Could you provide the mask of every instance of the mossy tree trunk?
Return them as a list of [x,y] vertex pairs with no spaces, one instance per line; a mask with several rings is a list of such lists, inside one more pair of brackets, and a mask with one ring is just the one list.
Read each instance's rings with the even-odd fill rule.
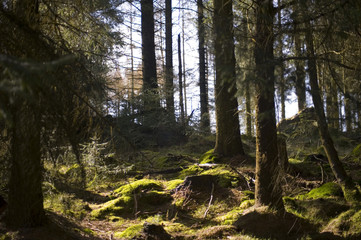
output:
[[[318,83],[317,68],[313,40],[313,33],[312,26],[310,22],[306,22],[306,29],[305,38],[307,51],[308,65],[308,71],[311,89],[311,93],[314,105],[318,127],[319,134],[324,148],[331,168],[339,184],[342,186],[346,200],[350,202],[357,201],[361,200],[361,196],[354,183],[350,176],[348,176],[338,156],[337,150],[335,149],[333,141],[329,133],[328,127],[324,110],[323,104],[320,93],[320,89]],[[303,5],[303,10],[307,9],[305,5]]]
[[279,179],[279,161],[277,145],[277,135],[275,115],[274,90],[274,64],[273,45],[274,39],[273,26],[273,22],[275,11],[271,0],[266,1],[258,0],[256,3],[256,19],[255,52],[256,76],[256,84],[255,84],[257,96],[256,97],[256,175],[255,196],[256,206],[265,205],[275,209],[283,210],[282,191]]
[[216,80],[215,84],[216,126],[216,143],[214,152],[224,157],[231,157],[237,155],[244,155],[243,145],[241,140],[240,131],[238,109],[238,102],[236,96],[237,91],[236,86],[235,55],[234,51],[233,26],[233,20],[232,1],[222,0],[214,0],[214,15],[215,49]]

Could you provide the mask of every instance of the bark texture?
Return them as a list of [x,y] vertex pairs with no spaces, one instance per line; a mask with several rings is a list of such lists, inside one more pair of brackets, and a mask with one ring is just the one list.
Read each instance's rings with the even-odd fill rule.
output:
[[255,85],[257,94],[256,99],[256,175],[255,200],[257,206],[265,205],[277,209],[283,209],[282,194],[282,190],[280,185],[279,176],[280,169],[278,164],[279,160],[277,145],[277,135],[275,115],[274,90],[274,63],[273,46],[274,38],[273,27],[274,9],[272,0],[265,1],[257,0],[256,15],[257,20],[256,24],[255,49],[256,77],[256,83]]
[[217,131],[216,138],[215,153],[225,157],[230,157],[244,153],[240,132],[238,110],[238,104],[236,96],[237,91],[236,86],[235,55],[234,50],[233,27],[232,1],[222,0],[214,0],[214,21],[215,43],[215,53],[216,75],[215,92],[216,114],[216,125]]

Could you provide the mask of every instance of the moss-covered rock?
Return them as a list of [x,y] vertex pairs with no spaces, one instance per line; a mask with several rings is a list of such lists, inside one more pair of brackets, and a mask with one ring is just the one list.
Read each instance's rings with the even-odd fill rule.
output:
[[167,190],[172,190],[176,188],[184,182],[184,180],[180,179],[173,179],[175,180],[168,181],[165,183],[166,189]]
[[202,155],[199,160],[201,164],[210,163],[218,163],[220,160],[218,156],[214,153],[214,149],[212,149]]
[[125,230],[121,232],[116,232],[114,235],[114,237],[122,239],[130,239],[137,236],[141,235],[142,229],[143,229],[143,225],[141,224],[136,224],[129,227]]
[[137,193],[141,191],[150,190],[163,190],[163,186],[161,182],[159,181],[154,180],[150,179],[141,179],[136,181],[122,186],[115,190],[114,193],[117,195],[128,196],[134,193]]
[[116,199],[107,202],[102,206],[98,209],[96,209],[91,212],[91,216],[94,218],[104,218],[107,216],[116,216],[121,214],[130,212],[133,210],[134,200],[131,196],[123,196]]
[[197,165],[192,165],[187,168],[183,169],[179,174],[178,178],[183,179],[187,177],[188,176],[196,175],[204,170]]
[[306,219],[315,224],[324,224],[342,212],[347,210],[349,207],[346,202],[342,199],[328,198],[316,198],[314,199],[310,198],[306,198],[303,196],[299,198],[284,197],[283,199],[286,210],[291,213],[301,218]]
[[339,184],[333,182],[329,182],[325,184],[324,184],[318,188],[316,188],[312,190],[307,194],[307,198],[310,199],[326,198],[335,197],[341,197],[343,196],[343,192],[342,189]]
[[216,177],[217,184],[222,187],[226,188],[230,187],[234,187],[238,186],[240,180],[238,175],[230,170],[225,167],[227,166],[220,165],[219,167],[211,168],[213,169],[206,170],[201,173],[201,175],[211,175]]
[[342,213],[334,219],[329,222],[329,223],[323,231],[326,232],[330,232],[348,239],[361,239],[361,210],[357,209],[351,209],[347,211]]

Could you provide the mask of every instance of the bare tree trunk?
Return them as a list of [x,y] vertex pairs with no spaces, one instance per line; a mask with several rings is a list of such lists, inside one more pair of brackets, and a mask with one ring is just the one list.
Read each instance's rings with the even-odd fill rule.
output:
[[[42,180],[41,146],[40,147],[41,125],[41,114],[38,99],[36,99],[32,102],[27,99],[22,98],[22,96],[17,96],[17,100],[14,104],[13,109],[13,117],[11,151],[11,164],[9,186],[9,202],[7,216],[6,220],[9,226],[16,227],[32,227],[42,225],[45,219],[45,215],[43,205]],[[14,10],[16,15],[23,24],[27,25],[34,30],[37,30],[39,26],[39,4],[37,0],[24,0],[22,1],[17,1]]]
[[279,210],[283,210],[282,193],[279,177],[280,170],[278,165],[279,161],[277,143],[277,135],[275,115],[274,90],[274,63],[273,46],[274,38],[273,27],[274,9],[272,0],[265,1],[261,0],[256,0],[256,16],[257,20],[256,25],[255,48],[256,78],[257,76],[256,87],[256,125],[257,129],[256,134],[256,177],[255,196],[256,206],[266,205]]
[[167,109],[169,113],[172,117],[173,120],[174,118],[174,96],[173,75],[173,57],[172,36],[172,1],[170,0],[165,0],[165,5],[166,11],[165,9],[166,21],[166,79],[165,83],[166,99],[166,103]]
[[216,143],[214,152],[225,157],[231,157],[237,155],[244,155],[243,145],[241,140],[239,123],[238,104],[236,96],[236,81],[235,60],[233,32],[233,22],[232,1],[224,0],[214,0],[214,19],[215,45],[216,82],[215,87],[216,117],[217,134],[216,132]]
[[204,18],[204,14],[203,12],[204,8],[203,4],[203,0],[197,0],[198,14],[198,32],[199,46],[198,50],[199,54],[199,79],[200,93],[201,127],[205,132],[210,132],[210,123],[208,103],[207,82],[206,76],[206,72],[205,49],[205,39]]
[[182,72],[183,74],[182,67],[182,61],[181,44],[181,37],[179,33],[178,38],[178,51],[179,69],[179,89],[180,113],[181,111],[180,119],[182,124],[185,124],[184,105],[183,104],[183,77]]
[[142,46],[143,74],[143,91],[145,96],[144,103],[144,108],[146,112],[148,112],[159,107],[158,94],[157,74],[156,67],[155,49],[154,30],[154,15],[153,0],[141,0],[141,24]]

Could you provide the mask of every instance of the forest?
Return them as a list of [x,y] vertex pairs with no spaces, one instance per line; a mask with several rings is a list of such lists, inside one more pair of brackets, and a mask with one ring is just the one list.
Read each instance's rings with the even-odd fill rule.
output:
[[118,240],[122,239],[145,240],[237,239],[243,240],[294,239],[361,239],[361,1],[357,0],[163,0],[2,0],[0,6],[0,240]]

